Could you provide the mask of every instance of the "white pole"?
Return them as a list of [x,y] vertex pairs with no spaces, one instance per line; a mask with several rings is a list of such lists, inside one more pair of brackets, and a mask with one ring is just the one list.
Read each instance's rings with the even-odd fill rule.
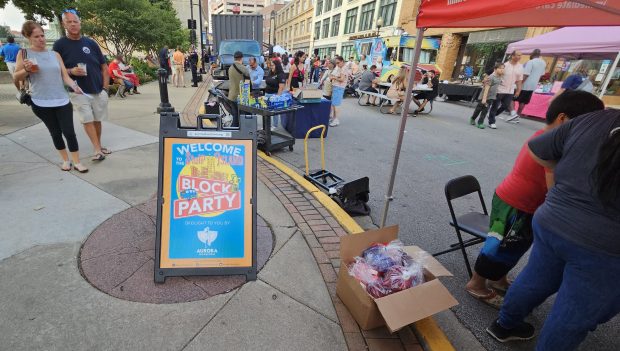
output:
[[598,98],[602,99],[604,94],[615,71],[615,69],[618,64],[620,60],[620,53],[619,51],[613,63],[609,68],[609,70],[606,75],[606,77],[602,85],[601,86],[601,91]]
[[414,81],[417,70],[424,33],[424,28],[418,28],[416,39],[416,44],[407,86],[405,102],[402,108],[400,127],[394,155],[389,183],[387,191],[383,213],[380,226],[384,227],[386,223],[390,203],[393,199],[393,190],[402,144],[406,124],[409,112],[409,106],[411,102]]

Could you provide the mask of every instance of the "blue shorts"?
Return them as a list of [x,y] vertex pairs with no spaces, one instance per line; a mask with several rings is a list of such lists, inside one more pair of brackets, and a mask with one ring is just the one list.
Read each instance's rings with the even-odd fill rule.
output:
[[340,106],[342,102],[344,94],[345,88],[341,87],[333,86],[332,91],[332,96],[331,101],[333,106]]

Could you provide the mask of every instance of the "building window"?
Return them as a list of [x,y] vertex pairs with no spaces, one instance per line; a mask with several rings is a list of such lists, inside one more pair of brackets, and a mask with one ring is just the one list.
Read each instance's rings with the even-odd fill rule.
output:
[[315,22],[314,33],[314,39],[320,39],[321,22],[319,21],[317,22]]
[[293,37],[296,37],[298,34],[298,26],[296,23],[294,26]]
[[316,9],[316,14],[317,16],[322,14],[323,10],[323,0],[317,0]]
[[335,0],[334,7],[334,8],[338,8],[338,7],[342,6],[342,0]]
[[301,35],[305,34],[305,21],[301,21],[300,24],[300,33]]
[[347,10],[345,22],[344,34],[347,34],[355,32],[357,14],[358,12],[358,8]]
[[323,20],[322,38],[327,38],[329,35],[329,18],[327,18]]
[[332,27],[331,36],[338,36],[339,29],[340,15],[341,14],[339,14],[332,17]]
[[357,58],[357,53],[354,45],[343,45],[342,48],[342,52],[341,56],[346,60],[348,60],[349,57],[352,57]]
[[332,0],[325,0],[325,8],[324,12],[327,12],[331,10],[332,8]]
[[307,30],[310,31],[311,29],[311,23],[312,19],[311,18],[307,20]]
[[368,3],[363,5],[362,7],[359,26],[359,31],[362,31],[372,29],[373,25],[374,13],[376,4],[374,0],[373,2]]
[[381,0],[380,2],[379,17],[383,19],[384,26],[391,26],[393,23],[395,15],[395,11],[397,3],[397,0]]

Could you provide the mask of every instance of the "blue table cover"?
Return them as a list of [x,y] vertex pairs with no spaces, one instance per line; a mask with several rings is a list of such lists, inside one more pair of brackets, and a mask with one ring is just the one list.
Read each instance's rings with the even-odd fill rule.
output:
[[[303,139],[309,129],[322,124],[326,126],[325,136],[326,138],[329,126],[329,118],[331,105],[330,101],[323,98],[320,103],[303,103],[304,108],[297,111],[295,115],[295,126],[293,131],[293,120],[286,114],[282,116],[282,124],[289,133],[296,139]],[[321,130],[319,129],[314,131],[310,134],[310,138],[320,138]]]

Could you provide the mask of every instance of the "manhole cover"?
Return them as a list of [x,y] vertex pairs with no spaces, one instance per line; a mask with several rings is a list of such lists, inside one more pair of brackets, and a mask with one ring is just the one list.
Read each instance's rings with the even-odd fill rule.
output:
[[[105,293],[124,300],[149,303],[176,303],[200,300],[229,291],[245,283],[245,276],[174,277],[168,277],[165,284],[154,284],[154,268],[156,217],[156,200],[152,199],[144,204],[131,208],[113,216],[100,225],[89,237],[82,247],[78,259],[82,274],[93,286]],[[273,235],[265,221],[259,216],[257,226],[257,255],[258,271],[264,266],[273,249]]]

